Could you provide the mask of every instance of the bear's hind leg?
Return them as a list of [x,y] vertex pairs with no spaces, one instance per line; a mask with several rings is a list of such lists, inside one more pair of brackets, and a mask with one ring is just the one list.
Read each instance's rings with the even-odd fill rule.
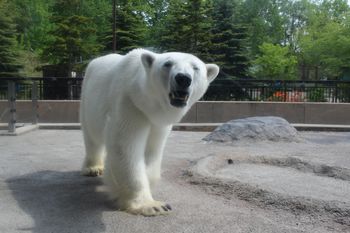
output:
[[85,131],[84,133],[84,139],[86,152],[86,156],[84,161],[82,170],[82,174],[86,176],[97,176],[102,175],[104,168],[104,154],[105,154],[104,150],[104,146],[100,143],[96,142],[90,138],[90,137]]

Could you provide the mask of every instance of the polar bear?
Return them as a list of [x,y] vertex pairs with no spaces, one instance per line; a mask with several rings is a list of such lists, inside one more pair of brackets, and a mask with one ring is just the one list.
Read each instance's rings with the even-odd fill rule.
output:
[[165,214],[171,210],[170,205],[153,199],[151,191],[160,176],[162,155],[164,146],[173,124],[179,121],[191,107],[205,92],[209,84],[218,75],[219,67],[214,64],[205,64],[198,58],[190,54],[174,52],[159,54],[142,49],[135,49],[125,55],[111,54],[92,60],[87,67],[82,89],[80,117],[86,152],[86,156],[82,170],[83,175],[94,176],[103,174],[103,180],[109,190],[110,197],[116,201],[119,208],[133,214],[140,214],[146,216],[151,216]]

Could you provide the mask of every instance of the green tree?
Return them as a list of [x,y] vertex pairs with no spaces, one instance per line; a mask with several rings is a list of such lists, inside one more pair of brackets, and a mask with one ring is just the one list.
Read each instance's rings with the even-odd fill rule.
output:
[[184,29],[184,32],[182,41],[187,45],[186,52],[194,54],[198,56],[202,59],[207,60],[210,58],[209,51],[210,46],[211,48],[211,37],[210,30],[212,26],[212,20],[210,12],[211,8],[211,2],[202,0],[194,0],[190,1],[187,1],[184,8],[186,17],[186,25]]
[[222,71],[229,76],[239,78],[243,78],[247,76],[248,63],[247,38],[247,27],[239,21],[239,13],[238,9],[239,7],[238,2],[221,0],[216,0],[214,3],[213,15],[212,16],[214,22],[211,32],[213,36],[211,49],[212,59],[220,66]]
[[288,47],[283,47],[279,45],[274,45],[270,43],[264,43],[259,47],[261,55],[256,58],[253,62],[254,66],[252,72],[252,76],[259,78],[266,79],[285,80],[296,79],[296,72],[297,58],[293,55],[291,55]]
[[[116,48],[117,52],[121,53],[125,53],[135,48],[141,47],[145,45],[146,28],[146,24],[139,10],[140,5],[134,1],[118,1],[118,4],[116,8]],[[105,50],[112,51],[112,39],[113,37],[111,27],[106,33],[106,35],[104,39],[105,43]],[[109,24],[112,25],[112,23]]]
[[283,25],[284,23],[281,12],[281,4],[287,0],[262,0],[258,1],[254,0],[247,0],[244,1],[242,10],[245,18],[245,22],[249,25],[249,45],[250,49],[251,57],[255,57],[259,52],[259,46],[266,42],[275,44],[279,44],[283,42],[285,37]]
[[91,20],[90,27],[95,31],[94,35],[96,38],[96,44],[100,45],[100,49],[99,52],[107,53],[112,51],[112,0],[98,0],[100,1],[92,0],[85,0],[81,1],[82,7],[82,15],[90,19]]
[[194,54],[205,60],[210,58],[209,50],[211,42],[211,37],[210,30],[212,22],[210,13],[211,5],[211,1],[195,0],[191,1],[181,0],[175,0],[169,2],[168,12],[162,23],[162,28],[160,29],[159,42],[161,49],[169,51],[180,51]]
[[52,26],[51,22],[49,20],[51,14],[49,10],[54,0],[13,0],[12,3],[14,7],[14,18],[17,25],[18,39],[19,43],[24,49],[34,51],[41,51],[46,43],[48,37],[47,35]]
[[301,63],[309,67],[314,67],[315,71],[315,78],[321,78],[335,79],[340,76],[343,70],[350,67],[350,9],[345,0],[324,0],[321,5],[314,5],[312,11],[309,12],[308,23],[300,35],[300,41],[299,45],[300,49],[299,58]]
[[319,7],[319,12],[317,12],[324,15],[330,20],[340,22],[343,20],[343,15],[347,13],[349,10],[349,5],[347,0],[323,0],[320,6]]
[[320,67],[323,74],[320,75],[333,79],[336,78],[342,73],[343,69],[350,67],[350,30],[349,26],[343,26],[342,24],[335,22],[328,22],[327,24],[319,28],[317,28],[317,32],[310,28],[309,32],[310,34],[304,36],[301,40],[300,44],[302,51],[302,58],[304,62],[310,66]]
[[285,46],[289,46],[292,51],[298,52],[299,46],[299,34],[305,26],[308,20],[308,13],[311,9],[312,5],[309,0],[289,1],[282,1],[280,8],[280,14],[282,19],[283,25],[284,37],[281,44]]
[[13,19],[10,14],[8,1],[0,1],[0,77],[14,77],[19,76],[19,69],[22,67],[16,62],[17,55],[16,26],[13,21]]
[[146,34],[146,42],[147,46],[149,46],[153,47],[158,45],[159,47],[159,42],[160,29],[164,20],[165,17],[167,16],[169,4],[169,0],[144,0],[143,9],[144,19],[146,23],[147,27]]
[[169,2],[169,6],[168,7],[166,16],[160,21],[159,26],[159,31],[157,34],[158,39],[157,44],[162,50],[169,51],[186,51],[186,42],[183,41],[183,36],[185,32],[186,17],[185,13],[184,4],[182,0],[174,0]]
[[82,15],[81,14],[81,6],[79,0],[72,0],[68,1],[62,0],[56,0],[56,1],[52,8],[53,14],[51,20],[54,26],[50,33],[51,38],[44,49],[42,54],[43,58],[54,64],[67,64],[69,71],[71,71],[75,63],[88,59],[98,52],[99,46],[96,42],[95,30],[90,27],[91,23],[91,19]]

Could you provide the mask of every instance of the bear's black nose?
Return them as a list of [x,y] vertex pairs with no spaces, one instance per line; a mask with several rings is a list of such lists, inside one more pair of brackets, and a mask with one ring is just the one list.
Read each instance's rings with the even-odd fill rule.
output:
[[176,73],[175,80],[177,84],[180,88],[187,88],[191,85],[191,81],[192,81],[190,76],[189,74],[179,73],[177,75]]

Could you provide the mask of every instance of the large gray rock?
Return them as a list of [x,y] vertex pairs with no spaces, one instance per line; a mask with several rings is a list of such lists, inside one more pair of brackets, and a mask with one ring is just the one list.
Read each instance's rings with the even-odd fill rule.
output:
[[203,140],[207,141],[224,142],[229,142],[248,139],[251,140],[260,140],[283,141],[298,141],[298,134],[296,129],[288,123],[285,119],[278,117],[273,117],[270,116],[266,117],[253,117],[242,119],[232,120],[216,128],[213,132],[206,136]]

